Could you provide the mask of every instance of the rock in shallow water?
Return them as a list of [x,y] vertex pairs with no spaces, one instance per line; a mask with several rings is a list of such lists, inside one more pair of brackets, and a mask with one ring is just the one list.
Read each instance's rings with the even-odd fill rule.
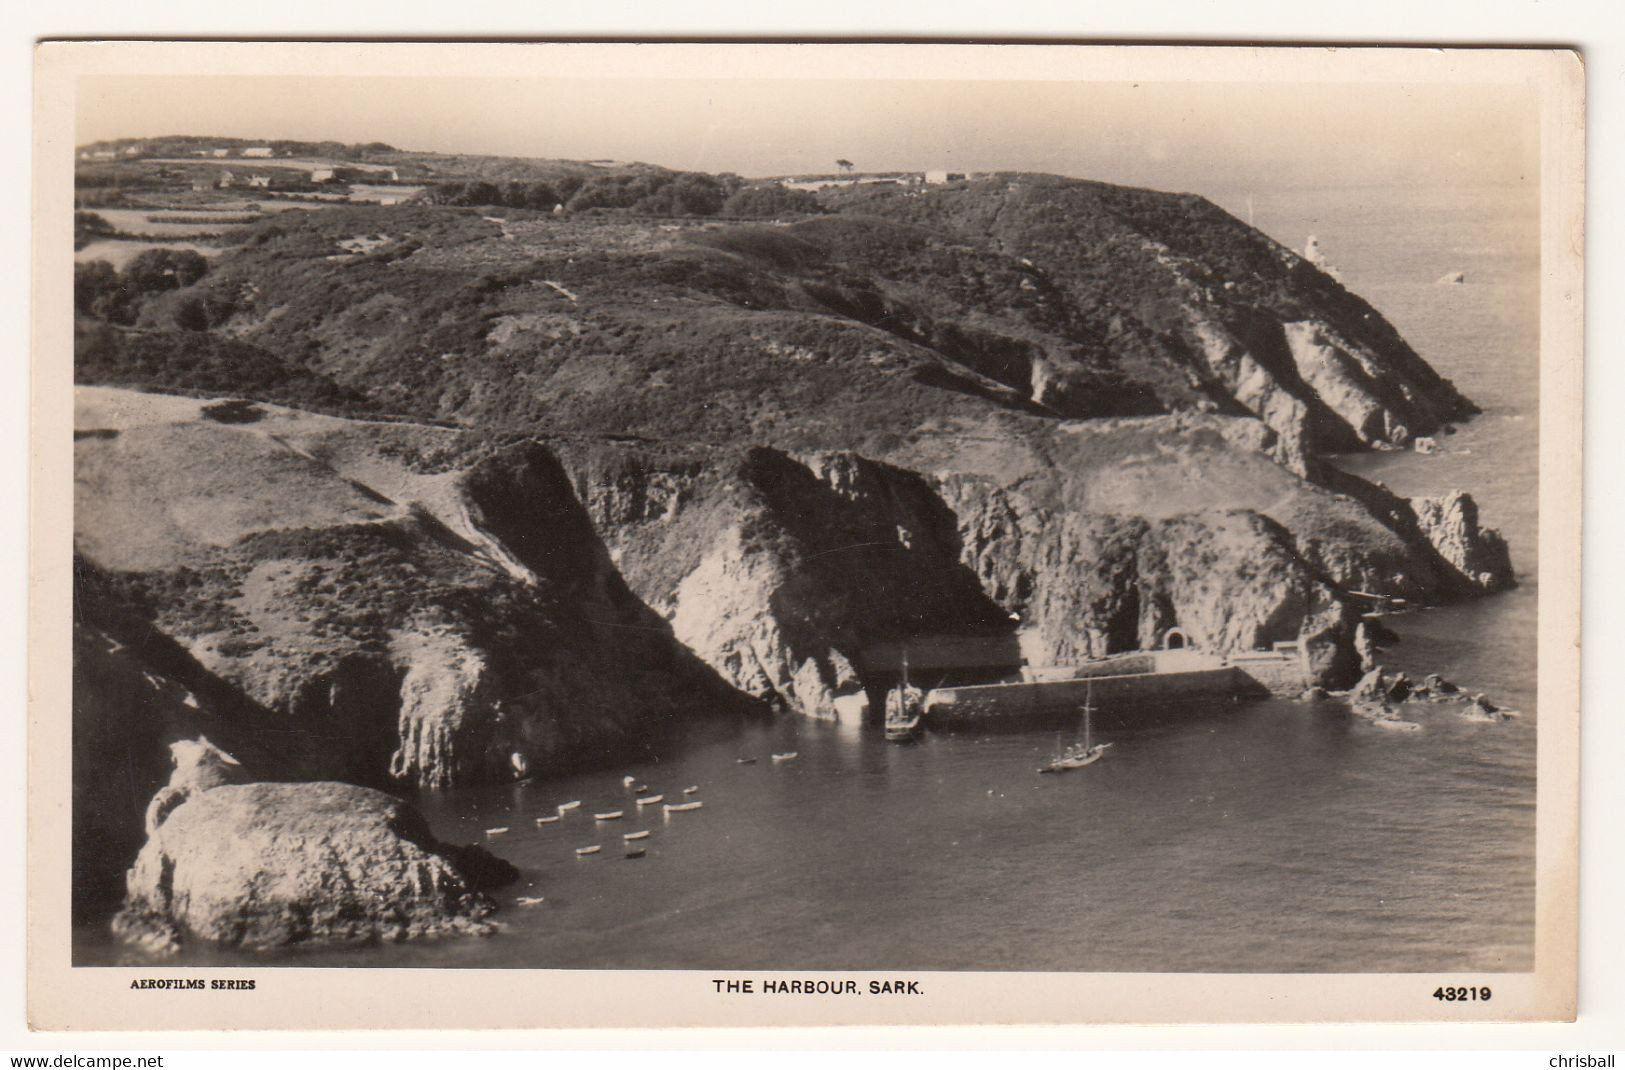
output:
[[483,934],[494,928],[486,918],[496,907],[482,892],[516,878],[514,867],[477,848],[454,848],[434,840],[421,816],[406,804],[381,792],[338,782],[295,784],[261,783],[221,786],[196,793],[169,812],[153,832],[127,877],[127,902],[113,924],[120,937],[155,950],[175,949],[182,939],[199,939],[228,946],[261,949],[300,943],[365,942],[461,933]]

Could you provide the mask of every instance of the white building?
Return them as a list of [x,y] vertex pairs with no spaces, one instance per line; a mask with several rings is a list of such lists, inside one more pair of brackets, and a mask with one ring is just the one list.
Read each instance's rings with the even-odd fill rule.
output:
[[331,168],[317,168],[310,171],[310,182],[317,183],[330,182],[335,180],[335,171]]
[[250,147],[242,150],[241,156],[247,158],[270,158],[273,154],[273,150],[269,147]]
[[229,153],[229,149],[225,148],[217,148],[210,151],[210,156],[217,158],[223,158],[227,157]]
[[942,185],[958,181],[964,181],[967,177],[965,173],[942,170],[928,170],[923,173],[926,184]]

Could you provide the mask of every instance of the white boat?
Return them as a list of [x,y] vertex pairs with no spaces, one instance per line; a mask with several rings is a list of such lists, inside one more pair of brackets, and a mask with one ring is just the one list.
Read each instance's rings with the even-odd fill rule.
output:
[[650,788],[645,784],[636,784],[633,789],[634,793],[641,795],[648,792]]
[[577,800],[558,805],[557,810],[560,815],[572,810],[580,808],[582,804],[580,800]]
[[524,907],[530,907],[539,905],[544,902],[544,897],[519,897],[516,901],[517,905]]
[[1105,751],[1111,744],[1107,743],[1084,749],[1072,747],[1039,769],[1039,773],[1057,773],[1085,767],[1099,760]]
[[539,817],[535,819],[535,824],[539,826],[559,822],[562,818],[558,815],[551,816]]
[[669,813],[690,811],[699,809],[703,806],[703,802],[699,801],[694,801],[681,804],[665,804],[663,808],[664,812]]
[[623,786],[630,788],[636,783],[636,778],[629,775],[623,777]]
[[601,851],[601,845],[590,846],[577,848],[575,852],[577,856],[585,856],[597,853]]
[[624,816],[624,812],[619,810],[593,814],[596,821],[604,821],[620,819]]
[[796,759],[799,752],[792,751],[779,754],[771,754],[771,760],[776,763],[781,763]]
[[490,828],[485,830],[485,834],[489,837],[499,836],[509,832],[509,827],[502,827]]
[[642,847],[636,847],[626,851],[625,857],[629,859],[642,858],[647,854],[646,849]]
[[653,804],[661,802],[664,797],[662,793],[657,795],[640,797],[636,799],[636,803],[639,807]]
[[1092,740],[1092,679],[1086,687],[1086,700],[1083,710],[1083,739],[1058,752],[1051,761],[1039,769],[1038,773],[1058,773],[1085,767],[1099,760],[1110,743],[1094,744]]
[[686,787],[682,790],[684,795],[691,795],[696,793],[700,790],[698,785]]
[[640,831],[629,833],[623,835],[623,841],[634,841],[648,838],[651,834],[650,830],[640,830]]

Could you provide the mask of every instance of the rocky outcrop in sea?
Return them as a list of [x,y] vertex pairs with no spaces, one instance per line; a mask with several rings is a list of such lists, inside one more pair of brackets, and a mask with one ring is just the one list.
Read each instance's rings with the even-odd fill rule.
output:
[[171,952],[190,939],[251,950],[312,943],[356,943],[490,932],[494,905],[483,891],[515,879],[518,871],[476,847],[454,848],[434,840],[421,816],[404,802],[376,790],[340,783],[221,783],[218,769],[198,768],[199,755],[218,757],[219,752],[200,742],[177,754],[177,776],[149,809],[149,836],[128,874],[126,902],[113,922],[118,935],[151,951]]

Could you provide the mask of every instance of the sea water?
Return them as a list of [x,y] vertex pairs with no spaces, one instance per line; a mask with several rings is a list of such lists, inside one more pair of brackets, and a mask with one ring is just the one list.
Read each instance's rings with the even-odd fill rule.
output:
[[[1256,225],[1295,249],[1313,232],[1349,287],[1374,302],[1421,354],[1486,410],[1442,440],[1440,454],[1370,454],[1338,462],[1407,495],[1466,488],[1510,541],[1520,586],[1490,599],[1393,618],[1402,640],[1383,660],[1417,678],[1434,670],[1523,714],[1501,723],[1469,722],[1445,706],[1408,712],[1422,730],[1395,734],[1354,720],[1340,704],[1269,701],[1205,706],[1097,724],[1097,736],[1114,744],[1100,763],[1062,776],[1036,775],[1059,741],[1055,730],[928,734],[912,745],[887,744],[876,729],[787,719],[701,734],[657,762],[545,782],[425,794],[416,799],[444,840],[481,841],[489,827],[511,828],[488,845],[521,869],[521,881],[499,893],[501,931],[490,938],[243,956],[190,948],[175,963],[418,967],[1195,971],[1514,971],[1532,968],[1534,907],[1537,224],[1533,194],[1523,189],[1356,189],[1253,196]],[[625,774],[672,801],[704,800],[702,810],[667,815],[659,805],[638,809]],[[98,931],[82,933],[78,962],[137,961]],[[644,829],[646,856],[627,858],[622,834]],[[554,824],[534,824],[576,798],[584,804]],[[1242,195],[1213,197],[1245,220]],[[1451,271],[1465,271],[1465,285],[1437,284]],[[623,819],[597,823],[592,813],[620,809]]]

